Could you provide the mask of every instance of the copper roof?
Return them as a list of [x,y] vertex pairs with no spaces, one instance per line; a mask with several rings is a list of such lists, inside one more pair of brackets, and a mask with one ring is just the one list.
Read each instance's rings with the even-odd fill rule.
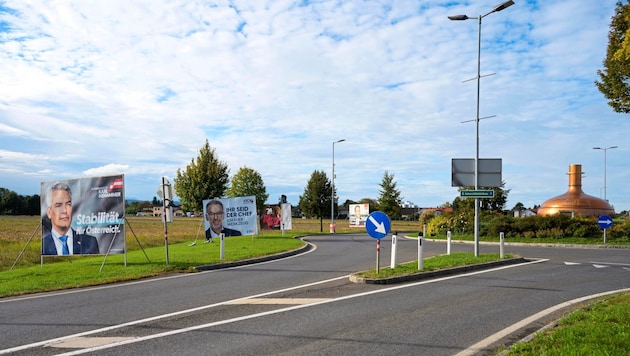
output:
[[610,215],[614,214],[614,209],[607,201],[587,194],[582,191],[582,186],[581,181],[582,177],[581,164],[571,164],[569,167],[569,186],[567,192],[561,195],[549,199],[542,204],[537,213],[539,216],[552,215],[559,213],[569,212],[585,216],[589,216]]

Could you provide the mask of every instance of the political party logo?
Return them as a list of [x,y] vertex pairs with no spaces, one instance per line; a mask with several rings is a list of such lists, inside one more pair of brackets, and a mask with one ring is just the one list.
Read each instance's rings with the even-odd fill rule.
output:
[[109,184],[108,188],[108,192],[119,191],[123,189],[123,182],[122,178],[117,178]]
[[122,192],[124,187],[124,183],[123,178],[117,177],[110,182],[106,185],[93,188],[93,190],[98,190],[98,198],[102,199],[111,198],[118,198],[122,197]]

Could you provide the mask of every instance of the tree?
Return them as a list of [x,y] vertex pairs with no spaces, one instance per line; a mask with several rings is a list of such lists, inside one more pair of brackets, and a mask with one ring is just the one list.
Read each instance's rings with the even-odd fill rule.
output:
[[0,214],[5,215],[17,215],[21,213],[24,209],[22,208],[23,204],[23,197],[21,197],[15,192],[6,188],[0,188]]
[[505,183],[506,182],[502,182],[501,187],[496,187],[488,188],[494,190],[494,197],[485,199],[480,199],[480,210],[493,211],[501,212],[504,208],[507,201],[510,190],[504,189]]
[[380,185],[381,189],[379,191],[379,195],[377,199],[378,209],[392,218],[396,219],[401,217],[401,205],[402,199],[401,192],[397,188],[397,184],[394,180],[394,174],[389,174],[386,170]]
[[269,196],[266,192],[266,188],[260,173],[253,169],[246,167],[241,167],[237,173],[232,178],[230,188],[227,189],[227,196],[232,197],[255,196],[256,198],[257,212],[262,211]]
[[608,38],[609,41],[606,56],[603,62],[604,69],[596,71],[601,80],[594,83],[609,101],[608,103],[616,113],[630,113],[630,87],[629,83],[630,79],[630,4],[623,4],[617,1],[615,13],[612,18]]
[[309,217],[314,216],[320,219],[320,232],[323,232],[323,217],[330,212],[331,200],[331,182],[327,177],[325,172],[316,170],[312,174],[303,193],[299,198],[299,206],[304,214]]
[[206,139],[205,145],[200,149],[198,157],[189,164],[184,171],[178,168],[176,178],[174,179],[175,187],[175,191],[180,200],[182,207],[185,211],[194,211],[199,212],[203,210],[202,205],[202,200],[223,196],[228,188],[229,178],[229,171],[227,163],[219,160],[216,154],[215,149],[210,147],[208,140]]

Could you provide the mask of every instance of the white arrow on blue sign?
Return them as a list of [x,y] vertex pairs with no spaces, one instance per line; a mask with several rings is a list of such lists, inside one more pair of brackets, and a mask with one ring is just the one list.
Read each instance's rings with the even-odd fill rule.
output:
[[602,215],[601,217],[600,215],[597,221],[597,222],[600,228],[606,229],[610,228],[613,224],[613,221],[611,217],[607,215]]
[[386,236],[389,232],[391,227],[391,223],[389,217],[385,213],[378,211],[371,213],[368,217],[365,225],[367,233],[372,237],[376,239],[381,239]]

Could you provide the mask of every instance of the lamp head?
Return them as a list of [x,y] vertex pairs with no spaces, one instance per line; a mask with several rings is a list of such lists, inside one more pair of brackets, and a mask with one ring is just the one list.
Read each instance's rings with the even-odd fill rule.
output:
[[449,19],[455,21],[466,20],[470,18],[466,15],[454,15],[452,16],[448,16]]
[[514,1],[512,0],[510,0],[496,6],[495,7],[493,10],[493,12],[497,12],[514,5]]

